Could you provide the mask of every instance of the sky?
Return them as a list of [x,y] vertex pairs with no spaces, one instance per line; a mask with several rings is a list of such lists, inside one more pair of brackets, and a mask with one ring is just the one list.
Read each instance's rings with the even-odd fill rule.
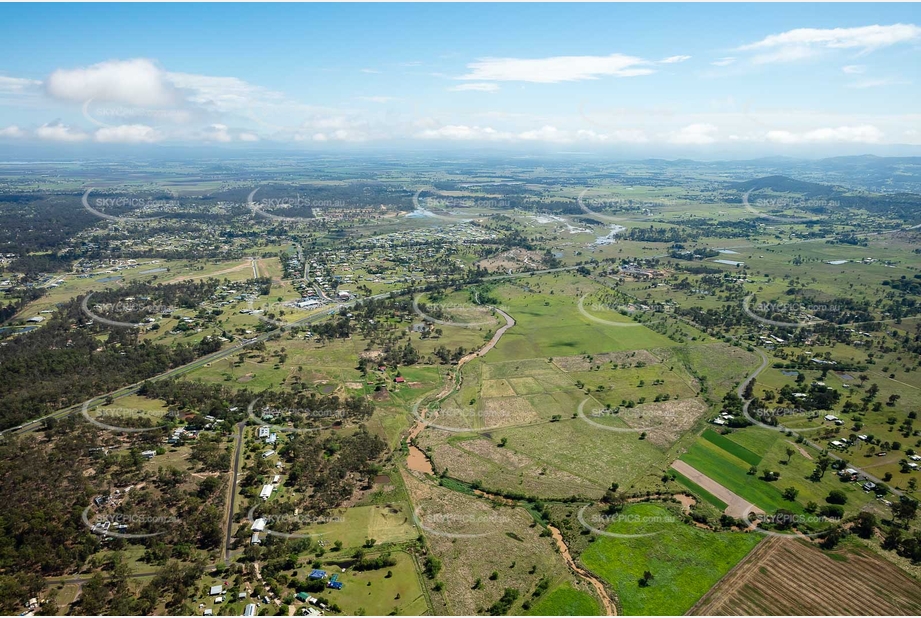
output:
[[141,153],[172,146],[220,150],[253,149],[317,150],[428,148],[495,148],[525,152],[599,152],[675,157],[861,154],[921,154],[921,6],[909,4],[377,4],[373,5],[269,4],[65,4],[1,4],[0,9],[0,157],[40,146],[65,153]]

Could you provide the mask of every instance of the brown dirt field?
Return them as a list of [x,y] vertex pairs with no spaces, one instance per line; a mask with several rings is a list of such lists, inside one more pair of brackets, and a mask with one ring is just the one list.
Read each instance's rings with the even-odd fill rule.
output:
[[[487,440],[470,440],[455,444],[441,443],[432,445],[433,459],[438,470],[447,468],[450,476],[469,482],[480,480],[488,488],[510,490],[550,497],[565,497],[574,494],[593,495],[598,489],[572,474],[543,465],[529,457],[497,446]],[[474,457],[471,453],[488,461],[488,463]]]
[[484,380],[481,387],[481,395],[484,397],[506,397],[515,396],[515,392],[506,379],[498,379],[496,380]]
[[501,398],[490,398],[482,400],[482,409],[479,413],[484,427],[489,428],[532,423],[540,420],[539,414],[527,400],[517,397],[505,397]]
[[849,547],[831,553],[840,559],[835,559],[806,542],[790,538],[772,537],[762,543],[700,600],[687,614],[696,615],[921,615],[921,585],[898,568],[866,549]]
[[237,266],[218,271],[208,274],[186,275],[176,277],[166,282],[168,284],[172,284],[188,280],[212,277],[217,278],[221,275],[227,274],[245,269],[251,269],[252,267],[250,260],[246,259],[245,261]]
[[676,460],[670,466],[728,505],[724,512],[729,515],[741,519],[747,512],[758,513],[763,513],[763,511],[746,500],[700,472],[683,461]]
[[552,363],[563,371],[570,372],[590,371],[593,366],[615,362],[619,365],[627,363],[634,367],[637,362],[643,362],[647,365],[659,364],[661,360],[646,350],[636,350],[632,351],[615,352],[593,355],[590,363],[585,355],[554,358]]
[[474,264],[491,272],[497,271],[515,270],[522,267],[528,267],[541,268],[543,256],[539,252],[526,250],[518,248],[514,248],[504,253],[494,257],[483,259]]
[[[427,541],[427,550],[440,558],[444,565],[437,579],[445,584],[444,595],[432,594],[436,615],[477,615],[501,596],[505,587],[517,588],[522,594],[508,614],[521,615],[521,603],[528,598],[542,576],[549,577],[554,584],[566,580],[582,590],[587,589],[569,571],[550,538],[540,537],[541,526],[532,527],[533,521],[524,509],[493,506],[489,501],[455,492],[422,481],[404,469],[402,473],[412,503],[421,522],[428,530],[421,530]],[[494,570],[501,575],[493,582],[488,577]],[[481,588],[474,591],[473,586],[477,578],[481,579]],[[479,535],[456,538],[452,534]],[[431,579],[424,582],[431,588]],[[537,568],[530,574],[532,566]]]
[[632,428],[643,428],[652,427],[647,433],[647,440],[659,447],[668,448],[693,426],[696,421],[706,412],[707,406],[699,399],[683,399],[643,404],[629,409],[622,409],[618,416]]
[[787,439],[787,442],[797,449],[802,456],[808,460],[812,460],[813,458],[806,450],[794,442]]

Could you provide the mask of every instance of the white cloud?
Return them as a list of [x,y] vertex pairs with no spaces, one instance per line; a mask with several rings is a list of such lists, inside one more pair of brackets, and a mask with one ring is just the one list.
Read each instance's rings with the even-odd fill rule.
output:
[[361,100],[382,104],[397,100],[397,97],[387,96],[362,96],[357,98]]
[[571,137],[566,133],[552,126],[546,125],[539,129],[526,131],[522,132],[517,135],[518,139],[530,141],[568,142],[572,141]]
[[490,127],[485,127],[461,125],[448,125],[435,129],[427,129],[415,135],[422,139],[439,139],[460,140],[465,141],[470,140],[493,141],[511,139],[511,134],[506,132],[500,132]]
[[603,76],[628,77],[647,75],[655,72],[649,61],[636,57],[619,54],[614,54],[607,56],[564,56],[533,59],[503,58],[484,58],[468,64],[467,67],[470,72],[458,79],[477,81],[520,81],[536,83],[556,83],[569,81],[592,80]]
[[882,141],[883,133],[876,127],[872,125],[861,125],[857,126],[842,126],[835,128],[823,128],[797,133],[784,130],[777,130],[769,131],[766,135],[767,140],[775,143],[788,144],[817,143],[878,143]]
[[660,64],[672,64],[684,62],[690,59],[692,57],[688,55],[674,55],[676,56],[671,56],[659,61]]
[[367,68],[363,68],[362,67],[361,72],[369,74],[379,74],[382,72],[379,70]]
[[486,82],[472,82],[458,85],[448,88],[448,91],[453,91],[457,92],[462,91],[493,92],[501,90],[498,84]]
[[552,125],[544,125],[539,128],[515,132],[498,130],[494,128],[475,125],[446,125],[440,127],[427,129],[416,134],[416,138],[461,141],[518,142],[540,142],[560,144],[583,143],[646,143],[648,139],[642,130],[634,129],[617,130],[609,134],[584,129],[573,131],[559,128]]
[[921,28],[913,24],[895,24],[886,26],[876,25],[848,28],[819,29],[815,28],[801,28],[767,36],[760,41],[739,47],[743,51],[764,52],[752,59],[755,63],[781,62],[795,60],[811,56],[823,49],[851,49],[866,53],[889,46],[921,39]]
[[162,140],[162,135],[152,127],[140,124],[133,124],[131,125],[123,125],[99,128],[94,135],[94,141],[102,143],[138,144],[141,143],[152,143]]
[[251,112],[253,108],[269,104],[277,104],[284,101],[284,96],[280,93],[257,86],[235,77],[224,77],[172,72],[166,74],[166,78],[175,87],[186,91],[188,101],[212,112]]
[[74,129],[58,122],[53,123],[47,123],[36,129],[35,133],[38,138],[44,140],[62,142],[79,142],[88,138],[88,135],[78,129]]
[[91,100],[114,102],[143,106],[165,106],[175,104],[178,99],[178,95],[166,79],[166,73],[151,60],[140,58],[126,61],[114,60],[102,62],[85,68],[67,69],[58,69],[49,76],[45,84],[47,92],[54,98],[80,102]]
[[255,142],[259,141],[259,137],[255,134],[246,132],[241,132],[238,137],[239,137],[240,141],[249,142]]
[[714,143],[717,139],[714,134],[718,132],[718,128],[712,124],[702,123],[694,123],[684,127],[670,135],[668,141],[674,144],[689,145],[702,145]]
[[23,94],[34,90],[41,86],[42,82],[30,79],[4,76],[0,75],[0,93],[7,94]]
[[724,57],[713,61],[709,64],[720,67],[728,66],[734,63],[736,59],[735,57]]
[[876,79],[867,79],[851,83],[848,87],[859,89],[864,89],[882,87],[896,85],[904,85],[912,83],[909,81],[896,78],[878,78]]
[[206,141],[213,141],[222,143],[226,143],[232,141],[232,138],[228,131],[228,127],[223,124],[211,124],[206,130],[203,136]]
[[0,138],[20,138],[25,137],[26,133],[19,127],[15,125],[11,125],[0,130]]
[[848,65],[842,67],[842,71],[846,74],[861,74],[865,72],[866,67],[862,65]]

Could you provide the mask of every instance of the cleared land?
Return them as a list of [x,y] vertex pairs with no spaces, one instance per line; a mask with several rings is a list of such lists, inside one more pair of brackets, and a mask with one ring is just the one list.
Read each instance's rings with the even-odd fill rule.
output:
[[892,564],[861,548],[849,547],[826,554],[805,542],[787,538],[773,537],[765,542],[687,613],[695,615],[921,615],[921,585]]
[[679,460],[672,463],[671,467],[727,505],[724,513],[737,518],[742,518],[747,512],[760,510],[749,502],[693,468],[684,462]]
[[[676,518],[669,519],[671,513],[661,506],[645,503],[627,505],[621,518],[607,527],[606,532],[633,535],[655,533],[651,536],[641,536],[631,538],[600,536],[581,554],[581,560],[588,568],[611,584],[618,594],[623,615],[678,615],[685,612],[763,539],[762,535],[731,532],[716,533],[685,524]],[[639,581],[647,570],[654,576],[647,586],[640,585]]]

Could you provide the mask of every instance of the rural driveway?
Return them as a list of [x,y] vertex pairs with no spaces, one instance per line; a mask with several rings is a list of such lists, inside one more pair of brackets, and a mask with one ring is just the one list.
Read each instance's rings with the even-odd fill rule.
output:
[[724,513],[736,518],[742,518],[749,512],[763,513],[762,510],[695,469],[683,461],[677,460],[672,463],[671,467],[728,505]]

